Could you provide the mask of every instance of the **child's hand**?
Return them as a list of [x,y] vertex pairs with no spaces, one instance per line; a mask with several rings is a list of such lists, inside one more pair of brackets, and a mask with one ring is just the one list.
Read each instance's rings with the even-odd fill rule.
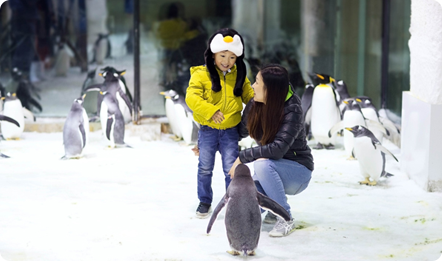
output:
[[222,112],[221,111],[217,111],[212,117],[212,119],[215,123],[219,124],[220,123],[224,120],[224,116]]
[[240,157],[238,157],[233,164],[228,174],[230,175],[231,179],[233,179],[235,170],[238,165],[241,164],[242,164],[239,158]]

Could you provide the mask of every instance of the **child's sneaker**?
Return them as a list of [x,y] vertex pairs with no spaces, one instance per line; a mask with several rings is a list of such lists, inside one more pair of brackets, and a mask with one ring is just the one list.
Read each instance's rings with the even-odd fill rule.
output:
[[196,211],[196,214],[197,218],[206,218],[208,217],[210,212],[211,212],[211,204],[207,204],[207,203],[200,202],[200,203]]
[[294,219],[289,220],[291,221],[286,221],[278,217],[277,220],[276,224],[273,229],[269,232],[269,236],[274,237],[282,237],[288,235],[296,229]]
[[263,221],[264,223],[271,224],[275,224],[277,221],[277,216],[272,213],[273,212],[268,212],[265,217]]

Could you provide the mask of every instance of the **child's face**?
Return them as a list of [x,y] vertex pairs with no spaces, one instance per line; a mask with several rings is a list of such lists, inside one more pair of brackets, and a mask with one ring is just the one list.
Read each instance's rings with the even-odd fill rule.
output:
[[229,51],[223,51],[213,54],[213,57],[216,65],[221,71],[225,72],[229,70],[229,69],[233,67],[236,61],[237,57],[233,52]]
[[258,72],[255,82],[252,86],[252,87],[254,91],[254,101],[257,102],[261,102],[265,104],[266,102],[266,89],[263,82],[262,77],[260,72]]

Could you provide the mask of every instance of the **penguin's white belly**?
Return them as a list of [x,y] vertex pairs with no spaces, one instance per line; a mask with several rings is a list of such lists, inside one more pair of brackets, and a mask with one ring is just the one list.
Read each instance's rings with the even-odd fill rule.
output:
[[333,134],[331,138],[328,137],[328,132],[336,123],[340,121],[340,112],[335,100],[333,90],[328,87],[319,87],[319,86],[315,88],[312,99],[312,104],[311,131],[313,136],[317,142],[324,144],[334,144],[335,140],[336,134]]
[[64,48],[60,50],[56,58],[55,66],[55,72],[56,76],[66,76],[67,74],[67,72],[70,67],[70,56],[66,49],[66,47],[64,47]]
[[23,132],[25,123],[24,120],[23,110],[21,102],[17,99],[18,100],[14,100],[5,102],[3,114],[15,120],[19,123],[20,127],[17,127],[16,125],[6,121],[1,121],[1,126],[2,134],[5,139],[16,139],[20,138],[20,137]]
[[188,144],[192,144],[193,121],[188,119],[185,109],[182,105],[178,104],[173,105],[175,109],[175,113],[179,128],[184,141]]
[[182,136],[175,110],[175,106],[174,102],[170,99],[166,99],[165,104],[166,115],[169,121],[169,124],[172,130],[173,134],[181,138]]
[[374,148],[370,138],[366,137],[354,138],[354,151],[360,166],[361,174],[365,177],[370,177],[373,181],[378,181],[383,171],[384,165],[384,160],[381,154],[381,151]]
[[129,107],[128,107],[126,103],[118,92],[117,91],[116,96],[118,103],[119,108],[123,116],[125,123],[127,123],[131,121],[132,120]]
[[[344,127],[348,127],[350,128],[355,126],[356,125],[360,125],[365,126],[365,121],[361,113],[357,111],[346,111],[344,114],[343,119],[344,123]],[[344,129],[343,133],[344,137],[344,147],[347,155],[351,156],[354,145],[354,135],[349,131]]]
[[96,53],[96,63],[99,64],[103,64],[103,62],[106,56],[108,47],[106,39],[101,39],[97,46]]
[[113,129],[112,127],[111,132],[108,140],[107,135],[106,135],[108,116],[108,107],[105,101],[103,101],[101,105],[100,112],[100,119],[102,130],[103,135],[107,145],[111,147],[114,147],[115,145],[113,134]]

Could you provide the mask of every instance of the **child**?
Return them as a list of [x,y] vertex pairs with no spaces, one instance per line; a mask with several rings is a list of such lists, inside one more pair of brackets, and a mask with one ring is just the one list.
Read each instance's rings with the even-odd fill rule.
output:
[[200,203],[196,211],[197,218],[203,218],[208,217],[213,197],[211,185],[216,152],[219,151],[222,157],[222,161],[226,188],[229,186],[231,179],[228,173],[238,155],[238,143],[239,137],[237,126],[241,120],[241,112],[243,108],[243,103],[247,104],[254,95],[250,82],[246,76],[246,67],[244,61],[244,45],[242,37],[233,29],[225,28],[219,30],[210,37],[205,54],[205,65],[190,67],[191,77],[186,95],[186,103],[193,112],[194,119],[200,124],[198,139],[199,159],[197,181],[197,192]]

